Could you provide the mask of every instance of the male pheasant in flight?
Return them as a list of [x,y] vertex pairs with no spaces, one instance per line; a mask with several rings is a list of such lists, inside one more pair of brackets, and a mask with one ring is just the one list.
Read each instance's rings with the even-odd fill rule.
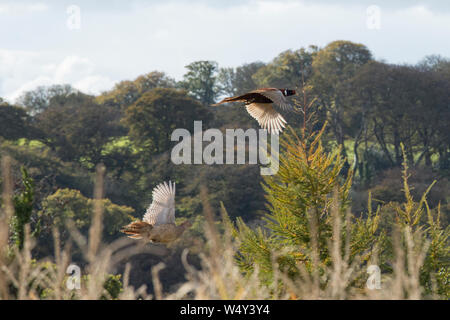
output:
[[216,104],[212,104],[215,106],[225,103],[232,102],[244,102],[247,110],[250,115],[258,121],[259,125],[270,133],[279,134],[285,126],[286,121],[280,113],[275,110],[274,106],[280,107],[283,110],[293,111],[294,109],[287,101],[285,97],[296,94],[295,90],[271,88],[263,88],[248,92],[242,95],[226,98]]
[[168,184],[165,182],[160,184],[153,189],[152,196],[153,200],[151,204],[148,208],[144,216],[142,221],[133,222],[123,227],[121,231],[133,239],[142,239],[147,242],[168,243],[173,241],[180,237],[183,232],[192,224],[188,220],[178,226],[175,225],[175,183],[172,184],[169,180]]

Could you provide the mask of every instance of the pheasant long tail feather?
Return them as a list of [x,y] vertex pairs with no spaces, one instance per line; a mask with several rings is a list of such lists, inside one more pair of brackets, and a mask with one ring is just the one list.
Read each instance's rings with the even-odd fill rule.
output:
[[133,222],[125,226],[121,229],[121,232],[126,234],[129,238],[136,239],[142,239],[148,236],[153,226],[148,223],[141,221],[137,222]]
[[221,101],[215,104],[212,104],[212,106],[217,106],[225,103],[232,102],[246,102],[247,100],[246,98],[247,94],[244,95],[231,97],[225,98]]

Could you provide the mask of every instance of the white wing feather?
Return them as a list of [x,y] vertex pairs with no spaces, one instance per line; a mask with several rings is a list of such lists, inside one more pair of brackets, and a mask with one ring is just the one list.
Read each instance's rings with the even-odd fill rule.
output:
[[142,220],[154,226],[157,225],[171,223],[175,223],[175,183],[172,184],[170,180],[169,183],[165,182],[160,184],[154,188],[152,192],[152,196],[153,200],[151,204],[148,208]]
[[262,128],[267,130],[270,133],[274,134],[278,134],[282,131],[285,126],[286,121],[281,114],[275,111],[271,103],[253,103],[246,105],[246,109],[251,116],[256,119]]

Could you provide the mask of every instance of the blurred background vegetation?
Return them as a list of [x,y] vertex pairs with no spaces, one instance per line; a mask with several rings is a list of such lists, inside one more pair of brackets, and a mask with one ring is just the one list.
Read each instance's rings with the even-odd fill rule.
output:
[[[104,216],[103,241],[109,243],[123,236],[118,231],[121,226],[142,216],[151,201],[151,190],[161,181],[170,179],[177,183],[176,210],[178,219],[193,219],[195,223],[187,237],[162,256],[144,254],[135,256],[126,261],[132,264],[129,283],[138,287],[144,282],[153,293],[153,284],[148,274],[151,267],[162,261],[168,267],[159,273],[165,290],[173,292],[184,280],[184,271],[180,260],[182,248],[191,247],[190,262],[200,267],[198,238],[204,237],[202,227],[204,206],[200,194],[201,185],[208,189],[207,199],[218,215],[222,202],[232,222],[237,221],[244,238],[259,239],[250,231],[261,225],[278,232],[275,226],[266,225],[268,212],[272,215],[271,224],[286,208],[276,203],[296,190],[276,190],[279,180],[263,182],[258,165],[173,165],[170,160],[170,152],[175,143],[169,139],[175,128],[185,128],[192,132],[194,120],[203,120],[203,128],[258,128],[258,124],[247,113],[243,105],[209,107],[221,97],[240,94],[261,87],[291,88],[316,98],[311,108],[315,111],[315,122],[310,131],[319,131],[327,121],[321,136],[321,152],[330,154],[339,150],[339,158],[333,163],[340,169],[316,179],[329,179],[329,185],[316,196],[323,208],[331,205],[323,197],[331,193],[336,183],[341,183],[338,195],[344,210],[350,210],[358,221],[352,233],[367,233],[367,243],[355,245],[351,258],[365,250],[371,241],[383,236],[371,229],[374,217],[367,213],[380,209],[381,218],[378,228],[387,232],[392,224],[395,208],[406,201],[402,175],[402,165],[405,158],[409,166],[411,197],[419,200],[435,180],[427,195],[427,207],[430,213],[440,211],[441,228],[447,228],[450,209],[450,60],[440,56],[428,56],[416,65],[394,65],[374,60],[371,53],[364,45],[345,41],[335,41],[322,48],[315,46],[282,52],[269,63],[255,62],[232,68],[220,68],[215,61],[196,61],[188,65],[183,80],[178,82],[158,70],[146,73],[133,80],[120,81],[109,91],[93,97],[66,85],[42,87],[24,93],[12,104],[0,99],[0,156],[11,155],[15,215],[10,242],[22,249],[25,225],[29,224],[37,244],[33,250],[33,257],[37,259],[54,255],[53,228],[58,227],[62,245],[69,238],[63,222],[70,218],[83,235],[87,236],[91,219],[96,164],[103,163],[106,169],[103,197]],[[244,248],[240,262],[243,270],[251,271],[255,253]],[[294,132],[301,133],[303,117],[290,114],[288,122]],[[300,258],[288,253],[282,263],[289,269]],[[81,265],[87,263],[81,253],[74,249],[72,260]],[[301,184],[293,174],[285,173],[287,178],[281,182]],[[448,277],[440,282],[441,293],[448,289]],[[266,244],[274,250],[283,242],[271,240]],[[325,235],[332,228],[328,221],[323,224]],[[347,177],[352,172],[352,184],[342,184]],[[120,274],[126,268],[123,262],[116,270]],[[328,253],[318,258],[326,265]],[[264,261],[271,275],[267,256]],[[427,221],[427,215],[419,215],[422,220]],[[307,224],[307,218],[297,225]],[[304,246],[310,242],[302,239]],[[289,212],[301,209],[293,207]]]

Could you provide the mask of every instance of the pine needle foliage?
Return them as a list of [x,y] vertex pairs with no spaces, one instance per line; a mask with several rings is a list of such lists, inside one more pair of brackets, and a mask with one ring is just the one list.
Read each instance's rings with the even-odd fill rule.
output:
[[[388,241],[388,247],[393,248],[394,254],[400,251],[406,252],[402,256],[396,255],[397,263],[393,270],[397,278],[405,278],[409,281],[402,281],[403,285],[398,288],[400,298],[407,298],[418,299],[423,296],[450,299],[450,274],[449,270],[450,254],[450,247],[448,241],[450,233],[450,227],[443,228],[440,221],[441,211],[439,204],[434,213],[430,208],[427,201],[427,196],[436,181],[431,184],[422,195],[418,202],[414,200],[408,181],[409,176],[407,158],[403,144],[401,144],[403,156],[403,191],[405,199],[404,203],[388,203],[386,206],[394,210],[395,214],[393,241]],[[388,255],[391,250],[387,249]],[[421,288],[415,290],[410,288]]]
[[[263,228],[251,229],[241,219],[237,220],[236,236],[240,239],[237,261],[241,269],[248,274],[252,274],[257,264],[261,280],[268,285],[272,284],[275,267],[292,279],[300,277],[302,268],[314,278],[317,285],[325,288],[328,282],[326,270],[333,264],[330,250],[330,241],[338,237],[348,241],[340,243],[338,250],[346,259],[348,263],[357,258],[363,263],[372,257],[376,243],[380,241],[383,235],[378,230],[379,213],[370,213],[365,219],[352,217],[349,211],[349,194],[352,178],[351,170],[345,178],[340,174],[345,162],[340,149],[327,153],[322,146],[321,137],[325,129],[325,124],[320,131],[299,137],[292,129],[284,134],[280,143],[283,154],[280,158],[280,165],[278,174],[264,177],[263,187],[266,195],[268,213],[264,219],[266,224]],[[339,217],[338,232],[332,230],[336,221],[332,214],[333,194],[335,199],[335,209]]]

